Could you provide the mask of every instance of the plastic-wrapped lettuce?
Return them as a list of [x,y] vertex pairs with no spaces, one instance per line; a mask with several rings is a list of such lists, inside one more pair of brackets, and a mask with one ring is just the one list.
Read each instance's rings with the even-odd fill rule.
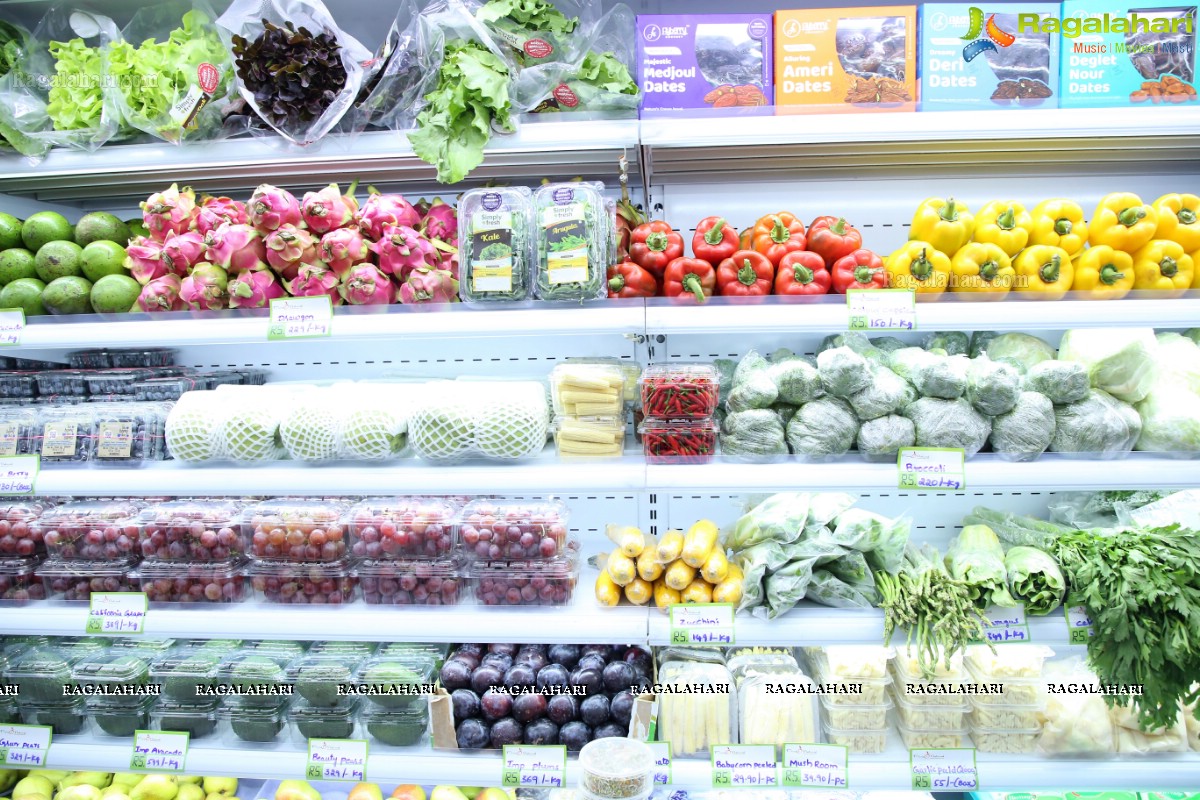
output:
[[822,396],[825,392],[817,367],[804,359],[794,356],[770,365],[769,373],[777,389],[779,402],[794,405],[801,405]]
[[991,416],[1002,414],[1011,410],[1015,405],[1021,389],[1021,377],[1018,371],[1009,364],[994,362],[984,356],[970,361],[967,376],[966,399],[981,413]]
[[1200,395],[1200,347],[1188,337],[1172,332],[1164,332],[1157,335],[1158,346],[1156,359],[1157,367],[1156,388],[1159,383],[1166,381],[1180,385],[1195,393]]
[[1137,441],[1141,433],[1141,419],[1133,407],[1100,390],[1092,390],[1084,400],[1055,408],[1055,430],[1049,449],[1054,452],[1065,453],[1086,453],[1095,455],[1110,456],[1128,452]]
[[889,354],[889,366],[895,373],[912,384],[919,395],[951,399],[960,398],[966,389],[969,360],[964,356],[944,356],[929,352],[919,348],[905,348]]
[[[865,561],[859,553],[853,553],[834,562],[826,569],[818,569],[813,571],[806,593],[807,599],[822,605],[839,608],[871,608],[877,603],[878,595],[872,579],[870,584],[855,584],[836,574],[839,569],[844,569],[847,565]],[[871,577],[868,570],[866,576]]]
[[857,450],[865,460],[876,462],[894,462],[901,448],[914,446],[915,442],[915,428],[911,419],[893,414],[863,422],[859,430],[857,441]]
[[967,457],[974,455],[984,446],[991,431],[991,421],[977,412],[965,399],[951,400],[923,397],[908,406],[904,413],[914,424],[917,447],[963,448]]
[[883,336],[869,339],[870,344],[876,348],[887,353],[908,347],[909,345],[896,337],[890,336]]
[[1000,335],[997,331],[976,331],[971,335],[968,355],[973,358],[986,354],[986,349],[991,340]]
[[1036,392],[1021,392],[1014,406],[1009,412],[992,418],[991,443],[993,452],[1009,460],[1022,461],[1034,460],[1050,446],[1056,427],[1055,408],[1048,398]]
[[773,619],[788,612],[805,596],[812,579],[812,573],[817,557],[811,557],[792,561],[767,576],[764,583],[765,597],[765,605],[754,609],[753,614],[762,618]]
[[1200,452],[1200,397],[1182,385],[1163,381],[1156,384],[1147,397],[1135,406],[1141,421],[1142,429],[1135,448],[1140,451],[1193,453]]
[[1023,385],[1026,390],[1043,394],[1053,403],[1057,405],[1078,402],[1086,397],[1090,389],[1090,385],[1087,370],[1083,365],[1072,361],[1049,360],[1038,363],[1026,372]]
[[1055,358],[1055,349],[1042,339],[1028,334],[1020,333],[1009,333],[996,336],[988,341],[982,350],[991,360],[1011,363],[1024,373],[1038,363]]
[[736,363],[729,359],[717,359],[712,363],[718,372],[719,403],[722,407],[726,403],[728,395],[732,388],[733,384],[733,378],[736,367]]
[[762,605],[765,599],[765,589],[763,583],[768,570],[775,570],[787,563],[787,558],[783,551],[783,545],[773,541],[767,541],[736,553],[733,560],[743,571],[743,594],[737,610],[753,609]]
[[744,356],[739,360],[733,374],[733,385],[735,386],[746,381],[753,373],[768,370],[771,363],[755,350],[752,349]]
[[730,392],[727,403],[727,409],[731,414],[752,409],[767,409],[778,400],[778,390],[768,370],[759,370],[751,374],[741,382],[735,382]]
[[788,455],[784,426],[776,412],[770,409],[754,409],[741,412],[728,414],[723,421],[720,443],[722,453],[727,456],[735,456],[751,460],[758,458],[765,459]]
[[1066,581],[1056,561],[1040,549],[1026,546],[1010,547],[1004,555],[1004,566],[1007,576],[1008,589],[1013,598],[1025,605],[1026,613],[1032,615],[1046,615],[1060,606],[1066,594]]
[[799,538],[808,519],[812,496],[805,492],[781,492],[770,496],[756,505],[739,518],[733,529],[727,536],[725,542],[726,547],[736,552],[767,542],[791,543]]
[[832,535],[833,540],[844,546],[865,553],[873,568],[895,573],[902,563],[905,546],[909,539],[910,523],[906,518],[891,519],[872,512],[857,508],[850,508],[838,516]]
[[907,398],[907,382],[887,367],[875,366],[871,370],[871,382],[863,389],[851,395],[848,399],[851,407],[860,421],[867,421],[891,414],[900,408]]
[[799,409],[800,406],[783,403],[776,403],[771,406],[771,410],[775,412],[779,417],[780,421],[785,427],[791,420]]
[[847,398],[868,386],[871,380],[871,373],[867,360],[850,348],[843,346],[821,352],[817,358],[818,369],[821,380],[826,392],[834,397]]
[[967,355],[970,349],[970,340],[965,333],[950,331],[929,334],[922,342],[922,347],[928,351],[939,350],[946,355]]
[[1088,370],[1091,385],[1129,403],[1137,402],[1145,398],[1153,384],[1158,343],[1152,328],[1091,328],[1068,330],[1060,341],[1059,360],[1079,362]]
[[824,397],[802,405],[786,428],[787,442],[793,453],[813,458],[822,458],[843,455],[853,446],[858,430],[858,422],[852,410],[846,402],[835,397]]

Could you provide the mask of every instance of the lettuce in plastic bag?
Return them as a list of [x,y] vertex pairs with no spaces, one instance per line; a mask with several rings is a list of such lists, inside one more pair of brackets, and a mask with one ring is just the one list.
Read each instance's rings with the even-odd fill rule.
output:
[[[878,600],[878,594],[874,587],[873,578],[871,584],[858,584],[845,580],[839,575],[835,573],[836,569],[849,561],[849,557],[833,564],[827,569],[819,569],[814,571],[807,589],[806,598],[822,605],[839,608],[872,608]],[[861,554],[851,554],[861,560]]]
[[772,495],[757,505],[739,519],[725,541],[726,547],[735,551],[741,551],[765,542],[791,543],[801,536],[808,518],[812,495],[804,492],[787,492]]
[[1090,382],[1093,387],[1107,392],[1118,399],[1133,403],[1145,398],[1154,382],[1158,343],[1152,328],[1090,328],[1069,330],[1064,334],[1059,347],[1058,359],[1081,363],[1088,369]]
[[[1020,333],[1009,333],[996,336],[987,341],[982,350],[991,360],[1011,363],[1024,373],[1038,363],[1055,358],[1055,349],[1042,339],[1028,334]],[[971,355],[975,355],[975,347],[973,346]]]

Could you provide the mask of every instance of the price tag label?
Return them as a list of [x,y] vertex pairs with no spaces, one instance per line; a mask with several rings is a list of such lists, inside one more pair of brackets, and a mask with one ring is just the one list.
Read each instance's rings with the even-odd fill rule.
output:
[[846,292],[849,319],[848,330],[913,330],[917,329],[915,294],[914,290],[900,289],[873,289],[869,290],[851,289]]
[[702,604],[672,605],[670,609],[670,643],[675,644],[693,644],[732,645],[736,643],[734,615],[735,611],[733,604],[710,603]]
[[965,453],[964,449],[911,447],[899,449],[897,464],[899,475],[899,489],[919,489],[935,491],[958,491],[966,488],[965,471]]
[[85,633],[92,635],[102,634],[117,635],[135,635],[143,633],[148,604],[146,593],[121,592],[119,593],[93,593],[90,597],[90,606],[85,628]]
[[844,746],[821,744],[785,744],[783,750],[782,775],[782,786],[793,788],[829,788],[844,789],[848,787],[848,748]]
[[183,772],[185,768],[190,736],[189,732],[156,731],[136,730],[130,764],[130,770],[138,770],[164,772]]
[[910,750],[911,780],[912,789],[917,791],[946,792],[955,792],[978,791],[979,785],[974,748],[957,748],[955,749],[932,749]]
[[1092,620],[1086,607],[1075,598],[1068,598],[1064,604],[1064,608],[1068,631],[1068,640],[1071,645],[1085,645],[1094,634]]
[[309,738],[308,743],[308,757],[306,765],[305,776],[307,780],[320,780],[365,782],[368,751],[368,740]]
[[29,495],[34,493],[40,468],[40,455],[28,455],[18,456],[14,455],[0,458],[0,495]]
[[21,725],[0,726],[0,765],[24,768],[40,768],[45,766],[45,760],[52,736],[52,726]]
[[1027,621],[1024,606],[1010,607],[992,606],[985,610],[985,615],[989,622],[989,626],[985,631],[986,642],[994,644],[1003,643],[1026,643],[1032,640]]
[[774,787],[778,785],[778,767],[774,745],[712,745],[711,749],[712,771],[712,787],[717,788]]
[[20,309],[0,309],[0,346],[19,346],[21,342],[26,322],[24,310]]
[[317,297],[283,298],[270,300],[270,317],[268,333],[268,341],[319,338],[331,336],[332,322],[332,307],[330,297],[322,295]]
[[566,764],[566,747],[561,745],[508,745],[503,747],[502,786],[507,787],[536,787],[561,788],[565,786]]
[[655,760],[654,783],[658,785],[668,785],[672,783],[672,759],[671,746],[669,742],[647,742],[654,755]]

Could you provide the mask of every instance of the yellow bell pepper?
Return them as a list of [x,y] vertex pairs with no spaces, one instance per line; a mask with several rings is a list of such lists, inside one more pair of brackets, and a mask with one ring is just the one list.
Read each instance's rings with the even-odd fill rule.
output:
[[1083,250],[1073,261],[1074,273],[1072,288],[1083,299],[1118,299],[1125,296],[1133,288],[1135,279],[1132,256],[1122,251],[1116,250],[1106,245],[1101,245]]
[[997,244],[1011,258],[1027,246],[1033,225],[1032,218],[1022,205],[1013,201],[994,201],[985,205],[977,215],[974,242]]
[[1087,228],[1082,207],[1070,200],[1060,198],[1043,201],[1036,206],[1031,213],[1033,225],[1029,238],[1029,245],[1052,245],[1062,248],[1073,258],[1083,249],[1087,239]]
[[998,245],[985,243],[969,243],[958,251],[951,260],[952,285],[950,290],[958,292],[980,293],[980,297],[972,299],[999,299],[1013,287],[1016,274],[1009,257]]
[[896,288],[913,290],[917,293],[935,294],[944,292],[948,288],[951,266],[949,257],[925,241],[911,240],[895,251],[886,259],[885,266],[891,287]]
[[1113,193],[1103,197],[1090,221],[1088,243],[1093,246],[1106,245],[1132,254],[1153,238],[1158,225],[1158,213],[1154,208],[1142,202],[1140,197],[1132,193]]
[[951,256],[970,241],[974,229],[975,221],[966,204],[958,203],[953,199],[928,198],[918,206],[911,225],[909,239],[928,242],[937,250]]
[[1074,270],[1070,257],[1062,248],[1050,245],[1037,245],[1023,249],[1014,262],[1016,274],[1015,291],[1034,293],[1034,299],[1061,299],[1072,286]]
[[1193,264],[1193,280],[1192,289],[1200,289],[1200,268],[1196,268],[1200,263],[1200,249],[1198,249],[1190,254]]
[[1191,287],[1194,273],[1194,265],[1192,259],[1178,242],[1159,239],[1153,239],[1133,254],[1135,280],[1134,289],[1161,292],[1169,292],[1171,296],[1178,296]]
[[1153,239],[1165,239],[1178,242],[1189,253],[1200,248],[1200,197],[1192,194],[1166,194],[1154,201],[1153,207],[1158,215],[1157,228]]

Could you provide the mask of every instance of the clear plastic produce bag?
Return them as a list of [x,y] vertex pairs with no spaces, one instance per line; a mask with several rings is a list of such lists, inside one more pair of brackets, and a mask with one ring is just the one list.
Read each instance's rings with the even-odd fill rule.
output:
[[[506,45],[522,68],[556,62],[573,63],[581,59],[588,46],[597,22],[597,11],[600,4],[583,0],[490,0],[486,2],[470,0],[477,21],[484,25],[492,38]],[[628,27],[623,29],[627,39],[633,28],[631,19]]]

